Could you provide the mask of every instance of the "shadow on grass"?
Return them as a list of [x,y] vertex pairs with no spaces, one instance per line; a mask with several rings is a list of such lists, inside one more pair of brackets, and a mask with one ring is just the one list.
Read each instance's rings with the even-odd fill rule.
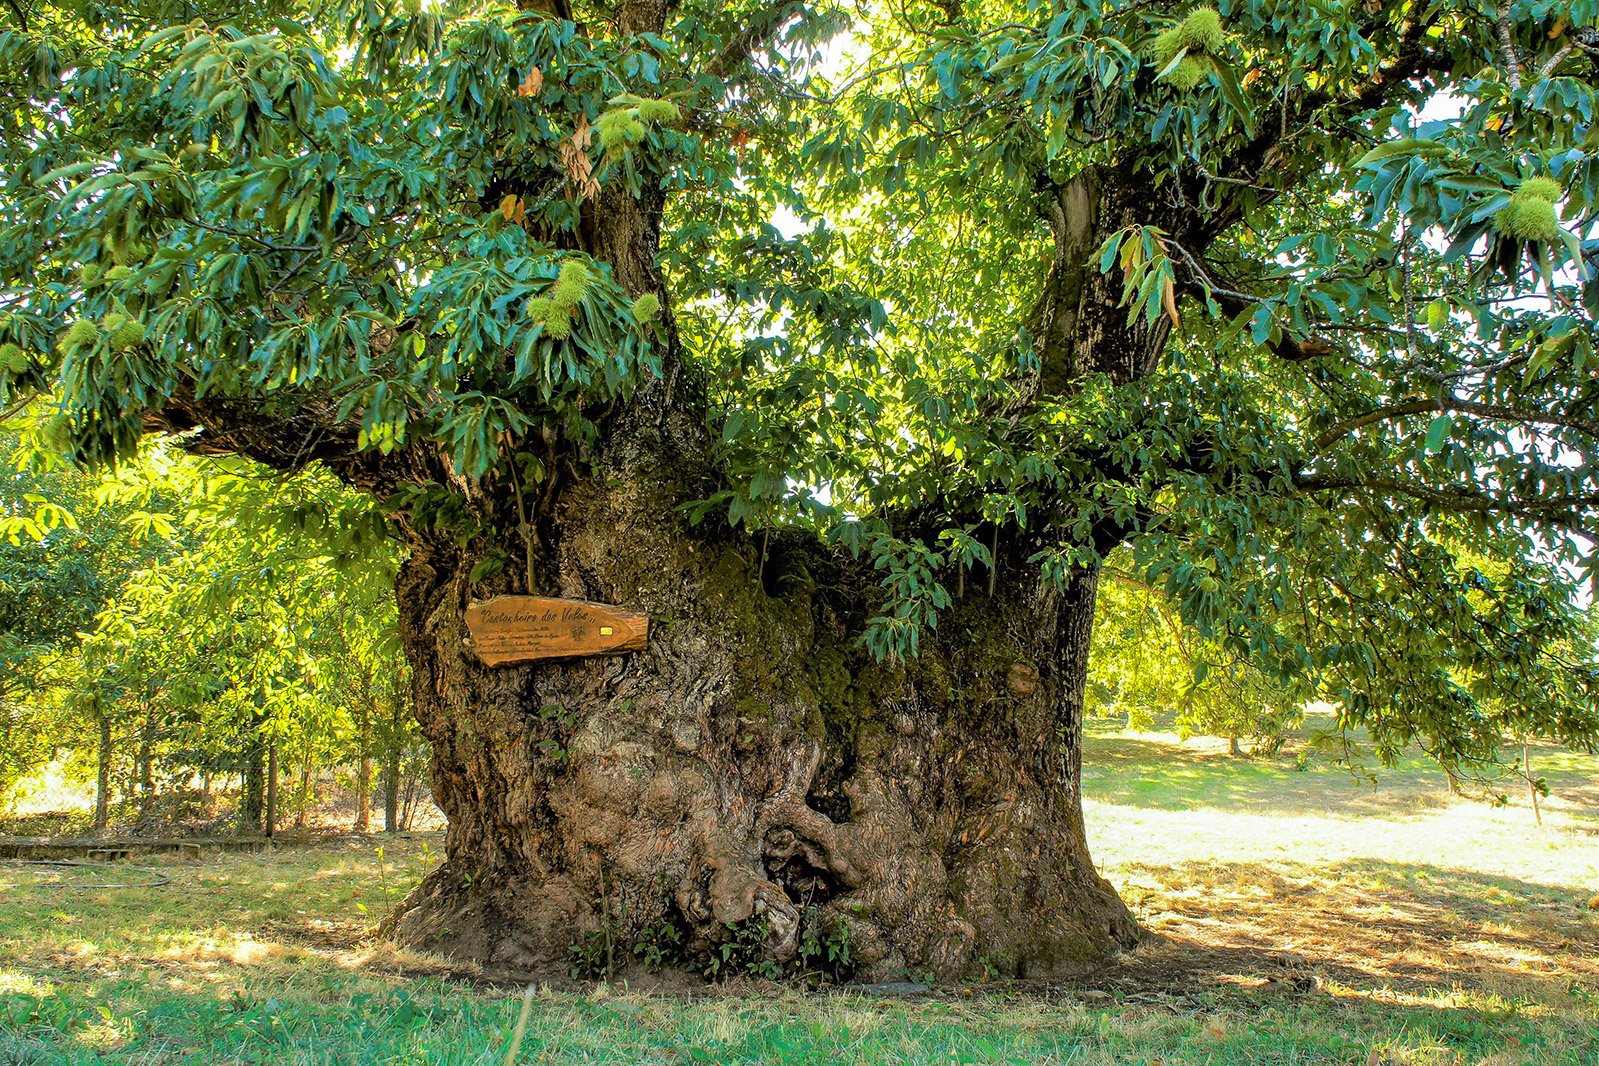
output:
[[1128,974],[1140,981],[1240,983],[1281,980],[1285,970],[1314,975],[1320,985],[1360,995],[1399,992],[1415,997],[1468,988],[1504,1000],[1560,1009],[1599,1010],[1599,912],[1589,908],[1590,892],[1432,866],[1367,860],[1331,865],[1189,862],[1172,866],[1127,868],[1128,880],[1157,887],[1128,887],[1127,896],[1157,940],[1133,954]]
[[[952,989],[910,1000],[844,993],[808,997],[741,982],[694,997],[630,996],[623,990],[539,998],[523,1059],[563,1065],[583,1062],[930,1065],[952,1063],[1200,1066],[1217,1063],[1363,1063],[1380,1047],[1397,1063],[1599,1064],[1599,912],[1585,912],[1573,891],[1426,865],[1363,861],[1332,865],[1201,862],[1126,867],[1126,893],[1158,938],[1137,953],[1082,978],[1094,996],[1052,985],[994,990]],[[515,998],[346,952],[361,933],[352,899],[380,900],[394,872],[346,847],[227,858],[184,870],[177,892],[86,893],[69,896],[24,889],[0,904],[0,968],[0,1064],[313,1062],[473,1064],[496,1062],[517,1007]],[[1536,1056],[1491,1059],[1509,1047],[1539,1049]],[[413,864],[423,857],[396,849],[387,859]],[[285,912],[286,894],[302,906]]]

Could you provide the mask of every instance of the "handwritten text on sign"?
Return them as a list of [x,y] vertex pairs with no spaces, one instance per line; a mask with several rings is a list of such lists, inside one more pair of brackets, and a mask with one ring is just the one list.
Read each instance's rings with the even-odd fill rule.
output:
[[647,643],[648,614],[580,600],[506,595],[470,605],[465,612],[473,652],[489,666],[551,658],[606,655],[644,649]]

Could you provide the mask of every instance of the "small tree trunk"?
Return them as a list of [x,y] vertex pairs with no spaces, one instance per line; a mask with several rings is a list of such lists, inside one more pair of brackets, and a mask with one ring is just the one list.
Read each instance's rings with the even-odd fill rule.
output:
[[1541,815],[1540,795],[1532,770],[1530,758],[1530,746],[1524,737],[1522,744],[1523,775],[1527,784],[1529,797],[1537,826],[1541,829],[1543,825]]
[[414,764],[411,772],[406,775],[401,817],[401,827],[403,831],[409,832],[412,827],[412,820],[414,815],[419,785],[419,774]]
[[363,754],[358,761],[355,789],[356,810],[353,831],[359,833],[367,833],[370,828],[372,778],[373,764],[370,756]]
[[1232,756],[1238,756],[1242,755],[1242,751],[1239,740],[1236,736],[1228,736],[1228,753]]
[[112,747],[112,730],[109,716],[102,712],[98,716],[99,737],[97,755],[96,798],[94,820],[94,830],[97,835],[103,834],[108,827],[113,754]]
[[279,768],[275,741],[269,741],[267,747],[267,763],[265,813],[265,835],[271,839],[275,834],[278,815],[278,798]]
[[383,778],[385,818],[384,830],[388,833],[399,832],[399,816],[401,785],[401,762],[403,751],[402,734],[398,723],[394,723],[389,735],[389,744],[386,754]]
[[262,731],[265,721],[265,715],[258,710],[252,716],[247,741],[249,745],[242,774],[239,815],[240,831],[253,834],[262,832],[265,825],[267,784],[267,746]]
[[156,729],[154,709],[148,709],[140,730],[135,772],[137,776],[138,802],[138,814],[141,824],[152,815],[155,797],[155,786],[153,768],[153,746]]

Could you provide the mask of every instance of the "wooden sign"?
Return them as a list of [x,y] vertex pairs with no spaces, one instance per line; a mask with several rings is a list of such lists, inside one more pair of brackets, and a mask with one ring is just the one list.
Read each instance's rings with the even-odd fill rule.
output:
[[504,595],[467,606],[466,617],[472,649],[483,662],[491,666],[550,658],[609,655],[645,649],[647,642],[648,614],[586,601],[514,595]]

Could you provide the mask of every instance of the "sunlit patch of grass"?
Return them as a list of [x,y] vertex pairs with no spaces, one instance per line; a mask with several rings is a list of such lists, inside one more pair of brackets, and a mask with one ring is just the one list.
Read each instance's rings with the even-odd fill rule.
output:
[[10,993],[20,995],[44,996],[51,993],[51,985],[40,980],[35,975],[9,970],[0,970],[0,994]]
[[72,1042],[80,1047],[103,1052],[116,1050],[126,1044],[131,1036],[124,1025],[110,1022],[101,1023],[89,1025],[75,1031],[72,1036]]

